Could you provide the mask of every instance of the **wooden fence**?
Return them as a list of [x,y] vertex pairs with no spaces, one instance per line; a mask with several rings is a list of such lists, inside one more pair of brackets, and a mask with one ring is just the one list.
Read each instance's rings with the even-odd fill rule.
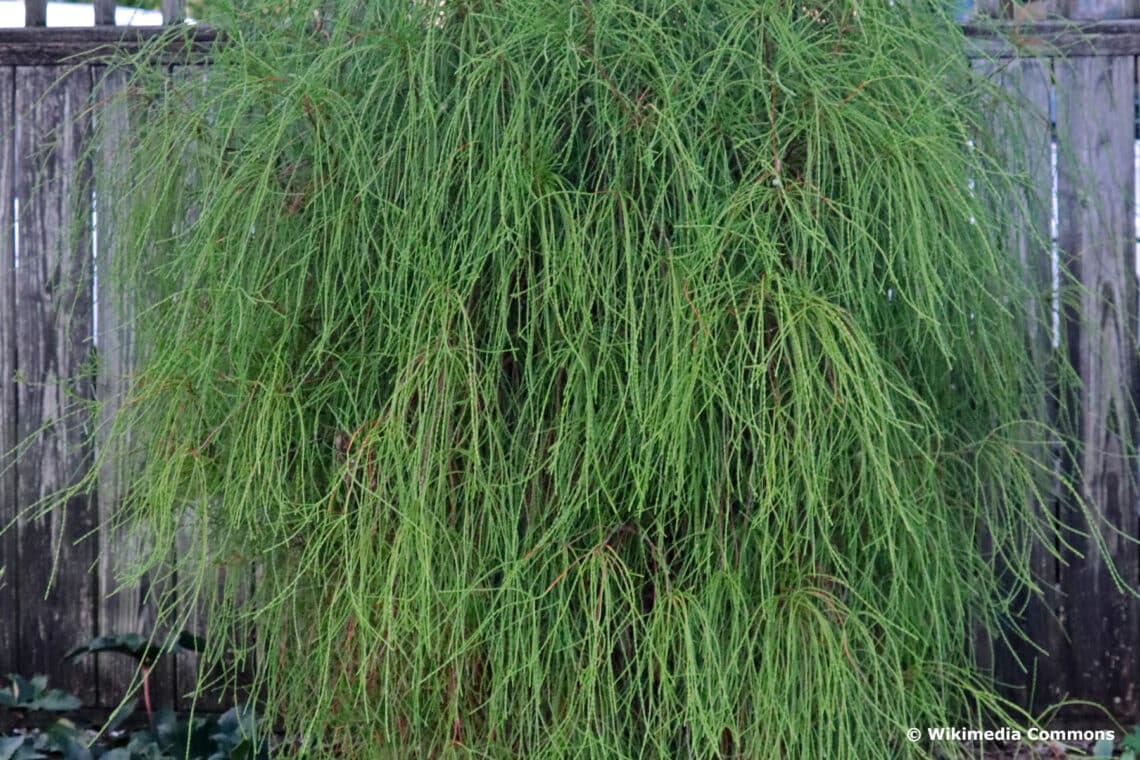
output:
[[[102,58],[113,50],[133,50],[163,28],[44,28],[46,2],[27,2],[26,28],[0,30],[0,526],[17,521],[0,539],[0,673],[47,674],[51,683],[77,694],[87,705],[115,706],[136,675],[133,661],[110,654],[62,662],[62,654],[98,634],[150,632],[156,609],[150,581],[116,592],[115,572],[130,560],[130,547],[119,537],[98,529],[115,508],[114,482],[104,481],[96,498],[75,498],[63,511],[38,518],[20,513],[45,495],[76,480],[93,462],[92,435],[100,421],[91,418],[82,401],[113,398],[120,386],[126,358],[116,340],[115,309],[95,277],[95,263],[113,233],[106,226],[74,231],[76,184],[90,174],[80,161],[95,130],[94,118],[117,120],[126,115],[109,108],[87,113],[90,102],[108,99],[123,78],[104,81]],[[152,694],[158,705],[178,705],[178,695],[192,688],[197,671],[193,660],[162,664],[153,677]],[[187,45],[171,51],[171,60],[208,49],[213,37],[209,31],[197,31]],[[92,155],[93,160],[113,167],[122,144],[107,143]],[[115,2],[95,1],[96,23],[113,24]],[[94,382],[69,382],[92,359],[101,367]],[[182,3],[163,2],[164,19],[182,18]],[[33,434],[35,443],[11,458],[3,454]]]
[[[1056,279],[1068,277],[1081,286],[1079,299],[1058,306],[1056,329],[1064,333],[1069,363],[1082,380],[1075,418],[1053,420],[1080,443],[1071,461],[1060,461],[1061,474],[1083,473],[1073,484],[1105,521],[1097,528],[1124,582],[1136,589],[1140,583],[1140,549],[1123,535],[1140,536],[1140,497],[1135,462],[1125,457],[1137,444],[1140,368],[1137,349],[1138,300],[1136,207],[1137,63],[1140,52],[1140,21],[1126,21],[1075,26],[1067,23],[1040,23],[1005,38],[981,28],[968,29],[979,52],[990,56],[972,64],[1020,101],[1016,125],[1009,125],[1038,197],[1034,217],[1020,219],[1024,232],[1013,244],[1019,256],[1029,264],[1041,290],[1049,293]],[[1010,690],[1025,704],[1040,708],[1066,695],[1102,703],[1126,720],[1140,719],[1140,603],[1116,590],[1110,566],[1102,559],[1092,538],[1073,534],[1070,547],[1058,546],[1060,561],[1044,546],[1034,548],[1034,572],[1046,590],[1045,600],[1032,602],[1025,611],[1024,626],[1046,654],[1022,646],[1014,653],[1032,667],[1034,680],[1027,683],[1010,652],[997,652],[992,665],[1002,679],[1025,684]],[[1070,500],[1037,506],[1067,525],[1082,523]],[[1051,325],[1039,325],[1029,347],[1044,360],[1052,350]],[[1051,196],[1056,198],[1056,217],[1050,219]],[[1042,246],[1053,237],[1054,252]]]
[[[11,460],[0,459],[0,526],[45,494],[71,482],[93,461],[88,436],[99,422],[86,416],[81,400],[114,396],[125,358],[115,342],[114,313],[92,269],[112,230],[70,232],[74,184],[86,176],[77,163],[92,130],[90,118],[121,119],[125,115],[105,109],[88,118],[83,110],[96,87],[115,88],[118,82],[103,82],[99,52],[110,46],[133,46],[150,32],[104,28],[69,30],[27,28],[0,32],[0,350],[0,453],[40,430],[36,443]],[[1140,497],[1136,470],[1122,455],[1136,444],[1140,382],[1137,342],[1140,295],[1137,287],[1134,172],[1140,20],[1068,26],[1044,23],[1022,28],[1010,39],[980,27],[968,29],[980,55],[973,65],[1024,100],[1020,137],[1029,136],[1026,158],[1043,211],[1022,223],[1040,235],[1022,235],[1015,245],[1047,291],[1053,281],[1053,253],[1032,241],[1051,238],[1050,195],[1057,196],[1056,240],[1058,265],[1086,287],[1081,303],[1066,305],[1057,317],[1070,347],[1069,360],[1083,381],[1077,419],[1057,420],[1082,442],[1077,455],[1085,478],[1076,484],[1109,524],[1131,536],[1140,535]],[[129,557],[129,546],[98,528],[115,507],[114,481],[106,481],[95,499],[79,499],[44,518],[21,517],[0,542],[0,672],[44,673],[91,704],[114,705],[133,676],[132,665],[109,656],[61,663],[64,651],[100,633],[148,632],[155,611],[147,584],[113,594],[115,569]],[[1011,686],[1011,693],[1037,708],[1064,695],[1102,702],[1126,720],[1140,719],[1140,603],[1116,591],[1107,567],[1087,538],[1074,537],[1073,549],[1087,553],[1082,560],[1066,548],[1063,563],[1039,546],[1032,561],[1048,597],[1027,607],[1024,623],[1046,654],[1021,645],[1015,654],[1033,670],[1033,686]],[[1117,568],[1131,587],[1140,584],[1140,549],[1107,527],[1101,533]],[[196,674],[193,662],[155,674],[155,701],[175,705]],[[1002,678],[1024,685],[1031,679],[1016,667],[1011,652],[995,651],[987,661]],[[62,384],[97,352],[101,370],[94,383]],[[1031,351],[1052,352],[1051,325],[1037,325]],[[113,167],[120,145],[103,145],[93,159]],[[1071,504],[1038,505],[1065,522],[1073,522]],[[112,19],[114,2],[96,1],[97,19]],[[43,594],[53,570],[52,546],[62,547],[50,595]],[[40,4],[29,4],[28,21],[43,22]],[[181,8],[166,2],[167,18],[181,18]],[[205,48],[212,42],[208,31],[191,43]]]

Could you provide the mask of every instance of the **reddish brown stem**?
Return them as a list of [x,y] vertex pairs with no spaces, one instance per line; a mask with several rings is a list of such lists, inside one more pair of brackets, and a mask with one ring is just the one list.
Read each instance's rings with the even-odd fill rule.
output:
[[142,670],[142,681],[144,701],[144,706],[148,717],[148,721],[153,725],[153,715],[149,684],[149,680],[150,668],[144,666]]

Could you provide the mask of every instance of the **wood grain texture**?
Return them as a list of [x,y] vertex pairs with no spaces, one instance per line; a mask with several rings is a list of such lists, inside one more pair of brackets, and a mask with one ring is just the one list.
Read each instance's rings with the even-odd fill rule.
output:
[[[29,508],[79,480],[91,465],[89,414],[83,406],[93,397],[88,365],[91,357],[91,273],[90,238],[75,226],[75,201],[83,202],[83,173],[79,166],[88,129],[82,111],[90,95],[90,71],[84,67],[66,73],[64,67],[17,67],[14,98],[19,122],[17,186],[19,205],[18,267],[16,272],[17,386],[17,436],[30,441],[17,463],[17,507]],[[62,663],[59,658],[72,646],[87,641],[95,633],[95,540],[82,541],[96,526],[94,503],[87,495],[77,495],[49,513],[20,518],[19,591],[22,601],[20,652],[21,673],[46,673],[54,684],[69,689],[89,704],[96,699],[94,662]]]
[[115,11],[117,4],[117,0],[94,0],[94,22],[96,26],[113,26],[115,23]]
[[16,443],[16,392],[15,383],[17,334],[15,328],[15,268],[13,226],[14,163],[15,153],[14,72],[12,68],[0,68],[0,569],[0,609],[7,613],[0,613],[0,673],[15,672],[18,663],[20,600],[17,591],[19,584],[19,535],[16,526],[9,526],[17,515],[16,488],[16,473],[11,452]]
[[1140,15],[1140,0],[1062,0],[1060,11],[1064,17],[1077,20],[1117,19],[1134,18]]
[[[74,64],[82,61],[99,62],[118,54],[135,53],[161,35],[169,34],[170,30],[159,27],[104,27],[81,28],[20,28],[0,29],[0,65],[35,65]],[[182,28],[184,34],[172,39],[162,48],[161,61],[169,63],[182,62],[199,62],[207,59],[211,48],[220,37],[219,33],[203,25]]]
[[1085,22],[1065,20],[1042,21],[1026,23],[969,23],[962,26],[968,39],[968,50],[972,56],[1021,57],[1052,57],[1061,56],[1074,57],[1140,55],[1140,19]]
[[162,0],[161,5],[162,16],[164,25],[178,24],[185,20],[186,16],[186,4],[185,0]]
[[[1135,257],[1133,165],[1134,135],[1134,58],[1104,57],[1056,61],[1058,156],[1059,245],[1067,272],[1079,289],[1064,309],[1064,328],[1069,360],[1082,381],[1076,418],[1060,421],[1076,442],[1072,457],[1082,474],[1074,484],[1099,518],[1088,529],[1101,538],[1124,582],[1134,588],[1140,578],[1136,545],[1116,532],[1137,536],[1137,485],[1131,462],[1124,457],[1134,451],[1137,423],[1135,414],[1139,375],[1136,350],[1138,302]],[[1060,580],[1064,597],[1061,617],[1070,643],[1064,651],[1069,694],[1103,703],[1128,720],[1137,718],[1138,651],[1135,636],[1140,627],[1140,610],[1135,599],[1117,592],[1110,567],[1098,553],[1098,541],[1072,535],[1073,546],[1083,559],[1070,552]],[[1072,525],[1082,525],[1070,499],[1060,516]]]
[[[1052,256],[1049,248],[1052,175],[1051,166],[1052,131],[1049,106],[1051,90],[1052,61],[1028,58],[1011,61],[973,61],[972,68],[1001,90],[997,102],[984,104],[995,143],[990,148],[1013,171],[1026,176],[1014,208],[998,209],[1011,213],[1011,236],[1005,243],[1011,255],[1016,257],[1029,281],[1034,297],[1024,306],[1027,326],[1026,347],[1039,367],[1049,370],[1056,358],[1052,343]],[[1055,654],[1065,649],[1064,634],[1059,622],[1058,566],[1054,553],[1056,545],[1034,544],[1030,557],[1031,572],[1042,593],[1022,595],[1018,602],[1025,605],[1016,625],[1047,654],[1020,643],[1016,631],[1008,631],[1009,642],[984,639],[982,644],[991,647],[989,660],[980,660],[1005,687],[1005,694],[1021,704],[1043,708],[1060,697],[1061,669]],[[1056,424],[1056,405],[1048,392],[1035,399],[1034,419]],[[1057,505],[1053,501],[1032,503],[1031,508],[1050,521],[1056,518]],[[1039,445],[1031,454],[1039,461],[1052,461],[1051,446]],[[1026,441],[1039,437],[1038,430],[1026,430]],[[983,550],[993,548],[983,542]]]
[[25,0],[25,26],[30,27],[42,27],[46,25],[46,14],[47,0]]
[[[132,207],[132,199],[119,196],[129,165],[129,108],[121,96],[128,82],[128,73],[121,68],[109,74],[101,67],[94,67],[95,102],[100,104],[93,112],[93,138],[98,141],[93,154],[97,169],[95,189],[97,210],[95,306],[97,315],[96,344],[98,364],[95,393],[100,406],[95,442],[98,465],[99,564],[98,625],[100,635],[135,633],[150,635],[155,629],[162,586],[149,575],[127,578],[143,549],[137,537],[118,523],[120,502],[124,492],[129,436],[112,448],[109,443],[111,427],[125,397],[134,363],[130,326],[135,313],[114,286],[109,273],[116,227]],[[136,662],[118,655],[98,655],[97,662],[100,707],[113,707],[137,682]],[[173,675],[169,658],[158,662],[150,675],[152,700],[158,705],[173,705]]]

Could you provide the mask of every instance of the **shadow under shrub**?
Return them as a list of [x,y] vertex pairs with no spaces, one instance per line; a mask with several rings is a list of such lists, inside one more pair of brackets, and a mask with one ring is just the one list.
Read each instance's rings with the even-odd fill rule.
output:
[[1013,185],[973,144],[984,132],[958,30],[932,12],[876,3],[474,0],[424,8],[400,0],[325,17],[303,8],[216,14],[229,36],[206,73],[136,71],[126,94],[135,142],[118,193],[114,268],[141,357],[113,424],[110,458],[131,468],[122,520],[151,537],[146,567],[174,566],[181,586],[209,601],[212,659],[234,670],[252,665],[256,688],[289,736],[301,736],[311,756],[668,757],[900,758],[929,756],[929,748],[905,741],[907,727],[953,725],[990,710],[1016,721],[971,664],[975,624],[997,631],[1011,604],[977,538],[987,529],[1010,576],[1027,585],[1027,541],[1043,529],[1029,499],[1049,472],[1033,455],[1049,431],[1028,421],[1045,391],[1026,347],[1025,318],[1034,299],[1004,241],[1007,221],[974,196],[1013,197]]

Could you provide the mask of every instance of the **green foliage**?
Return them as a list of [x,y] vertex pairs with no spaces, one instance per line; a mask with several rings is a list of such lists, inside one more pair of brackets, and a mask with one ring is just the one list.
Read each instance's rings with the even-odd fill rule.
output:
[[[1036,419],[1047,392],[1027,343],[1027,317],[1049,297],[1029,290],[1007,243],[1017,187],[986,147],[989,87],[968,70],[959,30],[920,3],[625,0],[451,0],[444,6],[382,0],[342,6],[337,14],[249,14],[218,4],[227,39],[205,74],[138,67],[116,108],[130,109],[131,149],[100,176],[100,222],[116,230],[112,268],[140,360],[100,455],[129,473],[122,519],[154,548],[136,569],[177,572],[179,592],[209,605],[206,662],[231,677],[248,665],[272,715],[310,756],[923,758],[931,748],[905,741],[905,731],[991,713],[1006,725],[1022,721],[972,666],[974,631],[1009,625],[1018,588],[1035,588],[1026,562],[1030,538],[1053,531],[1031,508],[1049,486],[1055,435]],[[176,626],[188,612],[170,598],[162,611]],[[978,551],[985,530],[998,556]]]
[[268,743],[255,737],[256,728],[252,713],[246,709],[234,708],[221,715],[180,719],[169,708],[156,712],[151,730],[133,732],[126,746],[113,749],[102,755],[103,760],[269,760]]
[[92,754],[83,742],[74,724],[69,720],[61,718],[56,720],[43,731],[9,736],[0,736],[0,760],[39,760],[45,758],[62,756],[66,760],[90,760]]
[[1140,753],[1140,725],[1133,727],[1133,731],[1125,736],[1122,741],[1122,747],[1124,751],[1122,755],[1122,760],[1135,760],[1137,753]]
[[168,707],[157,712],[150,728],[132,731],[121,741],[91,742],[96,732],[79,730],[72,720],[59,718],[41,730],[0,737],[0,760],[35,760],[39,758],[59,757],[68,760],[266,760],[270,757],[268,743],[256,736],[256,725],[251,712],[245,708],[234,708],[221,715],[180,718]]
[[[123,733],[119,730],[133,715],[138,700],[130,700],[115,710],[100,731],[80,728],[82,721],[57,716],[47,724],[25,728],[22,732],[0,736],[0,760],[32,760],[61,757],[65,760],[265,760],[270,757],[268,740],[258,736],[257,721],[250,707],[235,707],[219,715],[179,717],[169,708],[162,708],[148,719],[148,728]],[[10,674],[11,687],[0,691],[0,707],[27,712],[46,711],[56,713],[78,711],[82,706],[79,698],[56,689],[48,689],[46,676],[27,678]],[[108,643],[95,639],[93,651],[116,651]],[[183,644],[196,645],[202,642],[187,634]],[[131,636],[101,638],[128,641]],[[167,648],[167,653],[189,650],[188,646],[183,650]]]
[[90,760],[92,755],[75,724],[71,719],[57,715],[80,709],[82,703],[78,697],[58,689],[48,689],[47,676],[39,675],[28,678],[15,674],[9,674],[10,687],[0,690],[0,710],[12,710],[24,715],[46,712],[56,714],[42,730],[0,736],[0,760],[33,760],[61,755],[66,760]]
[[[1136,760],[1137,753],[1140,749],[1140,726],[1136,726],[1132,733],[1123,737],[1121,744],[1122,751],[1119,756],[1120,760]],[[1114,742],[1110,740],[1100,740],[1094,745],[1092,757],[1097,758],[1113,758],[1115,749]]]
[[48,689],[46,676],[38,675],[29,679],[16,674],[8,674],[10,686],[0,690],[0,707],[21,710],[61,712],[73,710],[79,707],[81,703],[78,697],[58,689]]
[[65,659],[73,659],[86,654],[109,653],[123,654],[140,661],[143,667],[150,668],[159,658],[184,652],[202,652],[205,648],[204,640],[186,631],[181,631],[177,637],[162,643],[156,643],[151,636],[135,633],[99,636],[65,653]]

